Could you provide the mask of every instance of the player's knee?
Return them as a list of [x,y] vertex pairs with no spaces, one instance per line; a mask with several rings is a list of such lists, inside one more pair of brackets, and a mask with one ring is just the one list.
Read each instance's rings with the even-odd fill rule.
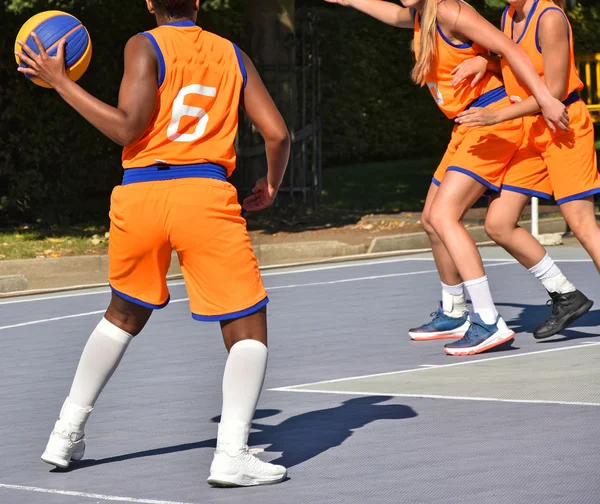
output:
[[488,216],[485,221],[484,225],[484,229],[487,235],[494,241],[499,244],[503,243],[507,241],[510,235],[511,230],[511,226],[504,222],[499,218],[493,217]]
[[110,306],[105,315],[106,319],[120,329],[132,336],[137,336],[143,328],[149,317],[144,314],[143,316],[129,311],[120,310],[114,306]]
[[569,227],[578,240],[584,245],[590,243],[595,240],[598,240],[598,236],[600,235],[600,229],[595,219],[594,220],[581,218],[582,219],[575,219],[569,222]]
[[421,223],[425,232],[428,234],[430,238],[433,238],[437,237],[437,233],[435,231],[431,222],[430,216],[430,212],[426,212],[428,213],[423,213],[421,217]]
[[446,208],[442,205],[434,205],[431,210],[429,218],[432,227],[435,233],[440,237],[452,222],[453,223],[456,219],[454,219],[451,212],[448,212]]

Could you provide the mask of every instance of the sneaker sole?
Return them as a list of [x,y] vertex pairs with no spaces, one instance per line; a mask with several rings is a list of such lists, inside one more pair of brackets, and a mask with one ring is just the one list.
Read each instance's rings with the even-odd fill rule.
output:
[[408,332],[409,337],[414,341],[431,341],[443,339],[458,339],[462,338],[468,329],[470,325],[468,322],[458,328],[454,330],[450,331],[443,331],[431,333]]
[[207,479],[208,484],[214,487],[225,488],[256,486],[269,485],[280,483],[287,479],[287,472],[279,478],[272,480],[239,479],[231,475],[212,475]]
[[429,334],[417,333],[413,333],[409,332],[408,334],[411,340],[416,341],[432,341],[446,339],[461,339],[464,335],[464,333],[443,333],[439,334],[437,333],[433,335]]
[[539,340],[548,338],[557,334],[558,334],[580,317],[589,311],[592,307],[594,303],[592,300],[588,300],[583,306],[572,314],[554,331],[547,333],[534,333],[534,338]]
[[41,457],[41,460],[46,463],[54,466],[61,469],[67,469],[69,466],[70,461],[65,461],[64,459],[60,459],[48,454],[44,453]]
[[493,341],[486,340],[485,342],[475,347],[458,349],[444,348],[445,353],[449,355],[456,356],[467,356],[479,354],[506,343],[514,339],[515,333],[511,331],[509,335],[501,336],[493,339]]

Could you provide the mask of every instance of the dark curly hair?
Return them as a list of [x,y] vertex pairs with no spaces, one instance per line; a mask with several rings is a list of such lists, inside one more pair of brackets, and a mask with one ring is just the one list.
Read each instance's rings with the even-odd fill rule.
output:
[[151,0],[154,7],[158,13],[166,15],[173,18],[188,17],[193,12],[195,0]]

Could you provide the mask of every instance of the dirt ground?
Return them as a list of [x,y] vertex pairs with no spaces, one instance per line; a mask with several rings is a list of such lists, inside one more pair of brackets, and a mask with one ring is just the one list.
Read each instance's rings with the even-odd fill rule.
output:
[[[303,219],[291,218],[284,219],[280,218],[270,219],[266,217],[259,219],[248,218],[248,227],[250,236],[253,243],[258,244],[291,243],[330,240],[340,241],[352,245],[368,244],[377,237],[413,233],[423,231],[420,212],[406,212],[398,214],[337,215],[328,222],[327,216],[312,216]],[[483,225],[487,208],[473,208],[466,213],[464,221],[467,226],[476,226]],[[539,206],[540,218],[554,217],[561,215],[557,206]],[[523,219],[528,220],[531,214],[529,206],[523,213]]]

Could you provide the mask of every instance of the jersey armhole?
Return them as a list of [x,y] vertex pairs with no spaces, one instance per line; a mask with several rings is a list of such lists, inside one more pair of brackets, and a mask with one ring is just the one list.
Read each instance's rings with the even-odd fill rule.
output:
[[158,43],[153,35],[148,32],[142,32],[141,35],[145,36],[149,40],[153,46],[157,55],[159,65],[158,86],[160,88],[165,80],[166,72],[166,66],[163,54]]
[[557,7],[549,7],[541,12],[537,20],[537,23],[535,35],[535,42],[537,50],[541,55],[542,49],[539,40],[539,31],[540,23],[541,19],[545,13],[552,10],[556,10],[560,12],[564,17],[567,24],[568,40],[570,44],[571,32],[571,28],[566,14],[561,8]]
[[413,23],[415,22],[416,18],[416,9],[412,8],[409,8],[409,10]]
[[239,65],[241,73],[242,73],[243,81],[243,88],[245,88],[247,83],[247,73],[242,57],[241,52],[237,45],[234,43],[232,43],[234,48]]

